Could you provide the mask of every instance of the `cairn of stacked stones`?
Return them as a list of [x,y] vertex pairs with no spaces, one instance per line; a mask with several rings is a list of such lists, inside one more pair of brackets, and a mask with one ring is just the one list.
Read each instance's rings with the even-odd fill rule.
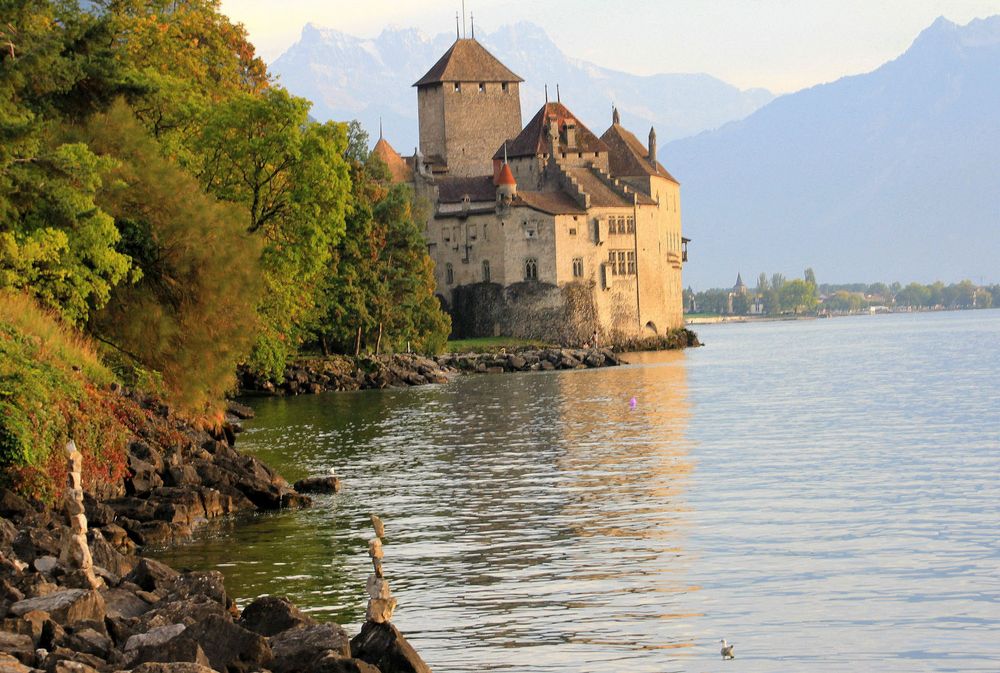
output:
[[84,495],[82,481],[82,455],[77,449],[74,441],[70,440],[66,445],[67,459],[67,490],[65,498],[66,510],[70,520],[70,527],[64,540],[60,554],[60,561],[73,570],[71,576],[72,584],[85,589],[97,589],[103,584],[94,573],[92,556],[88,545],[87,536],[88,525],[84,505]]
[[376,537],[369,541],[368,549],[373,565],[373,573],[367,580],[366,589],[369,596],[369,600],[366,612],[366,620],[380,624],[390,622],[398,601],[392,596],[387,580],[384,578],[382,562],[384,555],[382,544],[382,539],[385,535],[384,526],[380,518],[372,513],[371,518]]

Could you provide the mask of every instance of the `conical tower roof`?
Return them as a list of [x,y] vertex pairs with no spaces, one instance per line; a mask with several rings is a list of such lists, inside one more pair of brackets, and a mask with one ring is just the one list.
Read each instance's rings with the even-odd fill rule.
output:
[[417,87],[444,82],[520,82],[524,80],[510,70],[474,39],[458,39],[428,72],[413,85]]
[[385,138],[380,136],[378,141],[372,150],[372,155],[378,157],[387,165],[394,183],[409,182],[412,178],[412,169],[401,156],[389,143]]

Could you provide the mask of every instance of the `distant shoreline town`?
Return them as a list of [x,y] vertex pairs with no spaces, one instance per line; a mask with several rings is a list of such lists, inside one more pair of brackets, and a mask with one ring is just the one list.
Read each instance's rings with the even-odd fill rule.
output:
[[903,313],[991,308],[1000,306],[1000,284],[978,285],[969,280],[947,285],[940,281],[926,285],[914,282],[904,286],[898,282],[890,283],[817,284],[813,270],[807,268],[802,279],[787,279],[780,274],[759,274],[755,288],[748,287],[739,273],[733,288],[717,288],[695,293],[690,287],[684,293],[685,319],[686,324],[703,324],[707,322],[786,319],[888,313]]

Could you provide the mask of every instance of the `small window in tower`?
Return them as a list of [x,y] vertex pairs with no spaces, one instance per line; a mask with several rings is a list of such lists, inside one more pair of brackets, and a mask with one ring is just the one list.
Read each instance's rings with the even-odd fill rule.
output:
[[508,84],[507,82],[503,82],[502,84],[501,82],[501,89],[503,92],[507,92],[508,90]]
[[583,258],[579,257],[573,259],[573,277],[583,277]]
[[487,283],[491,282],[491,275],[490,264],[488,260],[482,260],[482,278],[483,282]]
[[572,236],[576,236],[577,234],[577,230],[575,227],[571,227],[570,229],[569,227],[569,235]]
[[454,275],[453,266],[451,263],[447,263],[445,268],[446,276],[446,284],[450,285],[454,283]]
[[457,92],[461,92],[461,83],[459,82],[455,82],[454,85],[454,91]]
[[485,82],[480,82],[478,86],[478,89],[479,93],[484,93],[486,90],[486,86]]

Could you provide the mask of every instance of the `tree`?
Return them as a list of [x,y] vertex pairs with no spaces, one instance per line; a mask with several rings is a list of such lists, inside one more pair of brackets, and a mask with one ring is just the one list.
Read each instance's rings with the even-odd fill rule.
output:
[[246,230],[264,240],[261,268],[266,291],[259,308],[263,329],[253,353],[252,364],[262,371],[279,374],[286,360],[305,335],[316,310],[317,291],[332,260],[333,251],[344,233],[350,186],[348,167],[343,155],[347,145],[346,125],[333,123],[319,124],[308,121],[309,102],[278,88],[270,88],[261,95],[241,95],[214,108],[195,146],[201,159],[198,175],[206,189],[221,199],[241,205],[246,211]]
[[792,310],[796,314],[802,311],[807,311],[812,309],[815,305],[815,291],[804,280],[796,279],[787,282],[782,285],[780,292],[780,301],[783,308]]
[[68,140],[54,101],[67,91],[74,91],[87,72],[83,65],[88,20],[73,4],[30,0],[18,3],[5,3],[3,28],[8,44],[0,53],[0,181],[0,287],[28,288],[42,303],[59,311],[69,321],[79,323],[107,301],[111,287],[126,278],[130,267],[129,258],[115,250],[119,237],[111,217],[95,204],[95,195],[102,185],[104,174],[114,163],[95,156],[86,145]]
[[245,232],[244,212],[238,206],[220,202],[202,191],[197,180],[160,154],[159,147],[121,101],[105,114],[98,115],[86,126],[86,139],[95,150],[118,161],[108,185],[98,198],[123,234],[121,246],[143,273],[137,282],[121,285],[113,291],[108,306],[91,320],[90,331],[132,363],[160,374],[172,401],[189,411],[206,414],[235,384],[235,366],[248,353],[256,327],[256,308],[262,287],[256,270],[261,242]]

